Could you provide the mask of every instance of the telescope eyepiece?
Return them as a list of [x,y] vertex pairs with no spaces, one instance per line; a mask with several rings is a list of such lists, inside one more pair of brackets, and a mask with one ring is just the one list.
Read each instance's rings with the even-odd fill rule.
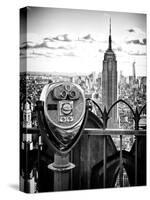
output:
[[67,93],[64,89],[60,94],[60,96],[62,99],[66,99],[67,95]]

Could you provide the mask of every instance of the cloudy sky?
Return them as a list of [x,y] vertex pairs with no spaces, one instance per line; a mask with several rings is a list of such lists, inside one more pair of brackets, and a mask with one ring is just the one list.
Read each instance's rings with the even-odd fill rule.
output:
[[47,8],[40,8],[28,7],[27,22],[27,37],[23,37],[25,36],[23,25],[25,24],[25,17],[21,16],[21,34],[20,47],[21,67],[21,71],[23,71],[23,65],[27,62],[27,70],[30,71],[51,72],[80,73],[88,74],[94,71],[98,73],[102,71],[102,63],[104,54],[108,47],[109,25],[109,19],[111,16],[112,26],[112,47],[116,55],[118,71],[122,70],[124,75],[132,75],[132,63],[136,61],[136,71],[137,75],[146,75],[146,14],[137,14],[113,12],[96,11],[67,9]]

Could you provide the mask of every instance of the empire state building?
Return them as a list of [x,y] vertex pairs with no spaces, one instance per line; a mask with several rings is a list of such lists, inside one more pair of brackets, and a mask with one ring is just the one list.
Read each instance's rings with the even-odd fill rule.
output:
[[[117,101],[117,63],[115,54],[112,49],[111,29],[111,21],[110,19],[109,36],[109,41],[108,48],[106,51],[104,55],[103,65],[102,76],[102,102],[105,107],[106,105],[107,111],[114,102]],[[117,106],[115,106],[112,110],[109,115],[110,119],[108,121],[108,128],[117,128]]]

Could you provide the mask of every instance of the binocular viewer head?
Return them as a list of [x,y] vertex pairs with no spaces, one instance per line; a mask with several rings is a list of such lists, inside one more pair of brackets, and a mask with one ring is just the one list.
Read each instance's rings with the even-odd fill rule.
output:
[[66,100],[64,99],[73,100],[78,100],[80,97],[79,88],[77,86],[73,85],[72,85],[69,83],[66,83],[59,85],[55,88],[53,90],[53,98],[56,100]]
[[85,121],[86,107],[86,102],[83,90],[82,89],[79,85],[73,83],[67,82],[58,82],[60,83],[55,83],[48,85],[47,86],[43,98],[42,96],[43,102],[43,112],[39,114],[40,116],[40,121],[39,125],[42,129],[43,126],[46,130],[45,133],[43,132],[45,138],[48,144],[52,144],[59,153],[69,150],[78,139],[81,134],[81,129]]

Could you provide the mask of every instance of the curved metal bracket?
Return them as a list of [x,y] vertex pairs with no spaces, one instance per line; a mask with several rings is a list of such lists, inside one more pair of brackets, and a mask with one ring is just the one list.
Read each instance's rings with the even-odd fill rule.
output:
[[134,116],[134,111],[130,105],[131,104],[129,104],[125,101],[121,99],[118,100],[112,104],[113,105],[109,108],[108,112],[108,116],[110,112],[115,105],[121,102],[125,104],[129,107],[133,114]]
[[107,122],[109,118],[109,115],[113,107],[117,104],[121,102],[127,105],[131,111],[133,115],[133,119],[135,122],[135,129],[137,130],[139,127],[139,120],[141,119],[141,115],[142,111],[146,108],[146,104],[144,105],[140,111],[140,113],[137,107],[136,106],[136,110],[134,111],[130,104],[125,101],[122,99],[120,99],[113,103],[109,109],[108,108],[108,112],[105,105],[104,110],[103,112],[102,110],[98,104],[93,100],[91,99],[87,99],[87,100],[92,102],[95,106],[96,104],[96,106],[100,112],[102,116],[101,119],[102,117],[103,123],[103,128],[105,129],[107,126]]

